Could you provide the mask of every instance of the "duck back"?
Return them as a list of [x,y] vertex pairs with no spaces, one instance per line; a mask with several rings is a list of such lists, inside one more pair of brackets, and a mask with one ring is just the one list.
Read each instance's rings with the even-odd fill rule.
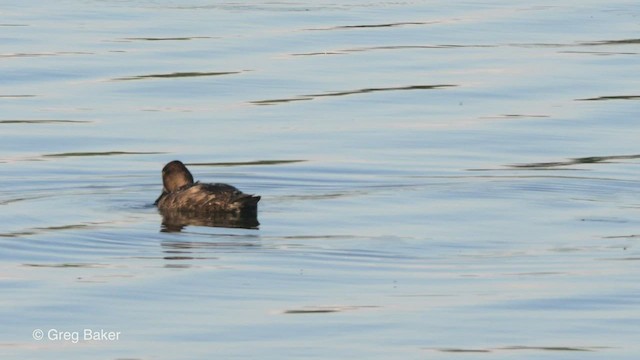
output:
[[172,210],[196,213],[212,213],[221,212],[254,214],[257,213],[257,204],[261,197],[243,193],[232,185],[218,183],[214,184],[199,183],[199,182],[184,187],[176,191],[164,194],[157,200],[157,205],[160,210]]

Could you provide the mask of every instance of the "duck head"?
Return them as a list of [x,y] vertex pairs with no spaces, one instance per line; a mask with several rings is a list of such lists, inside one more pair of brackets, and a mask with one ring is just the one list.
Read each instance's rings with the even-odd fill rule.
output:
[[194,180],[192,175],[186,167],[181,161],[176,160],[170,162],[162,169],[163,185],[163,192],[170,193],[179,189],[185,186],[193,184]]

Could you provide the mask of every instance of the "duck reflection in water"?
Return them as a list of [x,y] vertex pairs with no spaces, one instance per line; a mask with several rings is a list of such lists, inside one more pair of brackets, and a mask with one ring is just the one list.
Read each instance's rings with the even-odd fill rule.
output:
[[254,229],[258,227],[259,223],[257,219],[257,207],[260,197],[244,193],[231,185],[219,183],[212,184],[195,182],[191,173],[182,162],[176,160],[167,164],[162,170],[163,186],[162,193],[154,203],[163,217],[162,230],[170,232],[181,231],[186,225],[245,228]]

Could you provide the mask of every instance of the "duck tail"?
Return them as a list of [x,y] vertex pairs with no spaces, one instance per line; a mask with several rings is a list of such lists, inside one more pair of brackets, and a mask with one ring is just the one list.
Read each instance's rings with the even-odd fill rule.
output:
[[261,198],[261,196],[249,195],[243,200],[244,204],[253,206],[257,206],[257,204]]
[[239,210],[246,213],[257,213],[257,205],[261,197],[248,194],[242,194],[242,196],[238,197],[234,202]]

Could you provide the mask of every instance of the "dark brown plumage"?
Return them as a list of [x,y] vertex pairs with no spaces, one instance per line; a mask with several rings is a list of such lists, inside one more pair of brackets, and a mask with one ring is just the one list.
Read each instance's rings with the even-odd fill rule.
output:
[[246,194],[231,185],[219,183],[211,184],[195,182],[192,175],[183,163],[177,160],[169,163],[162,169],[163,183],[163,191],[155,203],[160,211],[178,211],[198,215],[220,213],[245,214],[257,214],[257,206],[260,196]]

